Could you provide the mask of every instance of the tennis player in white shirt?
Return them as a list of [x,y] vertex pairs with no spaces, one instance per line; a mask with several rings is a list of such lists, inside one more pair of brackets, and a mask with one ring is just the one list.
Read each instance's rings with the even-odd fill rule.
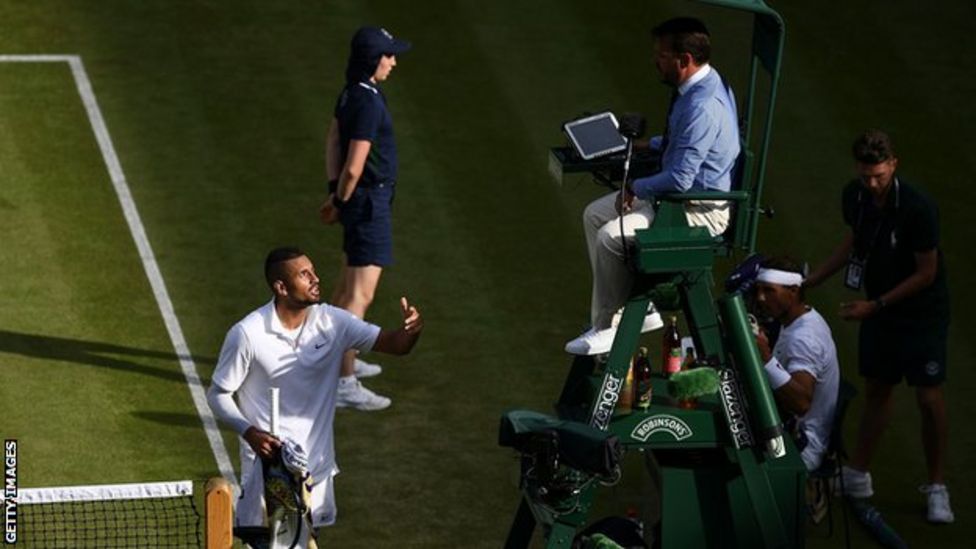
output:
[[836,350],[831,331],[824,318],[804,301],[802,269],[790,260],[773,258],[764,262],[757,276],[755,290],[758,303],[763,312],[779,322],[783,326],[775,346],[771,349],[765,333],[760,330],[757,342],[769,383],[778,404],[796,417],[798,445],[802,459],[807,469],[812,471],[819,467],[829,442],[838,395],[840,374]]
[[[338,377],[343,354],[351,349],[401,355],[409,353],[416,343],[423,328],[423,320],[417,309],[401,297],[403,321],[399,328],[390,330],[365,322],[344,310],[320,302],[319,279],[309,258],[298,248],[277,248],[268,254],[265,264],[265,276],[274,298],[235,324],[226,336],[208,394],[208,402],[218,418],[239,433],[246,443],[240,447],[242,493],[236,509],[237,526],[262,526],[266,520],[262,471],[256,457],[270,458],[285,438],[301,446],[308,455],[308,469],[314,481],[311,491],[312,524],[316,528],[334,523],[336,512],[332,477],[338,473],[333,440],[333,425]],[[279,438],[270,434],[270,387],[280,388]]]

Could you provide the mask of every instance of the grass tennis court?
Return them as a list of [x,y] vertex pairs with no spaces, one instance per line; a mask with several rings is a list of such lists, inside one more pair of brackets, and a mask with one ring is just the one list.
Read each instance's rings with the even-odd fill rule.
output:
[[[339,261],[340,231],[318,224],[317,209],[325,195],[324,136],[345,65],[349,37],[360,24],[378,23],[414,43],[384,87],[394,117],[401,164],[395,219],[397,264],[386,272],[370,315],[375,323],[397,322],[399,295],[407,295],[426,316],[425,336],[410,357],[382,359],[386,371],[366,385],[394,398],[393,408],[381,413],[340,412],[336,418],[338,524],[323,533],[323,544],[339,547],[499,547],[517,505],[517,460],[496,444],[498,416],[511,407],[549,411],[570,363],[561,347],[587,321],[590,284],[579,214],[602,190],[583,177],[557,187],[546,173],[547,148],[562,141],[558,125],[577,114],[606,108],[644,112],[652,129],[663,118],[668,92],[655,78],[649,55],[648,29],[663,18],[685,13],[701,16],[712,29],[716,66],[742,86],[749,21],[723,10],[675,0],[598,4],[574,2],[216,2],[3,2],[0,54],[72,54],[82,58],[195,364],[207,384],[227,327],[269,298],[259,269],[268,248],[290,242],[309,251],[328,292]],[[207,478],[218,470],[70,71],[64,63],[0,63],[0,435],[19,439],[21,487]],[[764,199],[777,215],[760,225],[759,250],[817,262],[831,250],[842,231],[838,191],[851,174],[848,147],[856,131],[875,125],[890,130],[901,158],[900,174],[924,186],[938,201],[953,304],[949,376],[949,478],[956,523],[942,528],[925,524],[917,485],[925,481],[914,396],[902,386],[894,419],[873,467],[877,506],[911,546],[961,547],[973,530],[976,484],[969,473],[976,436],[967,419],[973,415],[974,292],[968,283],[974,228],[967,218],[976,164],[972,151],[975,46],[965,44],[976,10],[970,2],[948,1],[931,4],[856,1],[770,2],[787,20],[786,51]],[[832,325],[845,377],[861,384],[856,374],[856,328],[837,319],[836,304],[850,296],[835,279],[809,296]],[[631,492],[621,486],[601,506],[609,515]],[[810,539],[809,547],[838,547],[842,532],[828,540]],[[225,430],[223,439],[235,463],[237,441]],[[855,526],[854,546],[873,546]]]

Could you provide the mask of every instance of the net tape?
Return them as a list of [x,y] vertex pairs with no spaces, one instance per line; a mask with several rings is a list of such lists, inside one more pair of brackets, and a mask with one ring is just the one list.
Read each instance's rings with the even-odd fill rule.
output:
[[19,535],[18,544],[25,547],[64,548],[202,547],[201,518],[193,500],[192,481],[126,484],[29,489],[20,489],[18,495]]

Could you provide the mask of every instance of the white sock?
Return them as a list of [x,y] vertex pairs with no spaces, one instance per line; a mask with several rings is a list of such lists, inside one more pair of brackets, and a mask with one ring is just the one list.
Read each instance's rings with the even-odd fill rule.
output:
[[860,471],[845,465],[844,468],[846,474],[851,477],[861,478],[865,478],[869,476],[869,471]]
[[342,386],[351,384],[355,383],[357,379],[355,375],[350,375],[348,376],[341,376],[339,379],[339,385]]

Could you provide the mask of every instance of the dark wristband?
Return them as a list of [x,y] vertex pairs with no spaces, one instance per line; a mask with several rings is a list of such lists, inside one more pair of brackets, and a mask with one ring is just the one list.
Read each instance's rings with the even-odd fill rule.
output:
[[328,193],[331,194],[335,194],[337,190],[338,186],[338,179],[333,179],[328,181]]
[[878,298],[874,300],[874,304],[876,305],[876,311],[879,311],[883,309],[887,306],[887,302],[883,299],[882,298]]
[[347,202],[340,200],[338,194],[332,194],[332,205],[338,209],[341,209],[345,204]]

